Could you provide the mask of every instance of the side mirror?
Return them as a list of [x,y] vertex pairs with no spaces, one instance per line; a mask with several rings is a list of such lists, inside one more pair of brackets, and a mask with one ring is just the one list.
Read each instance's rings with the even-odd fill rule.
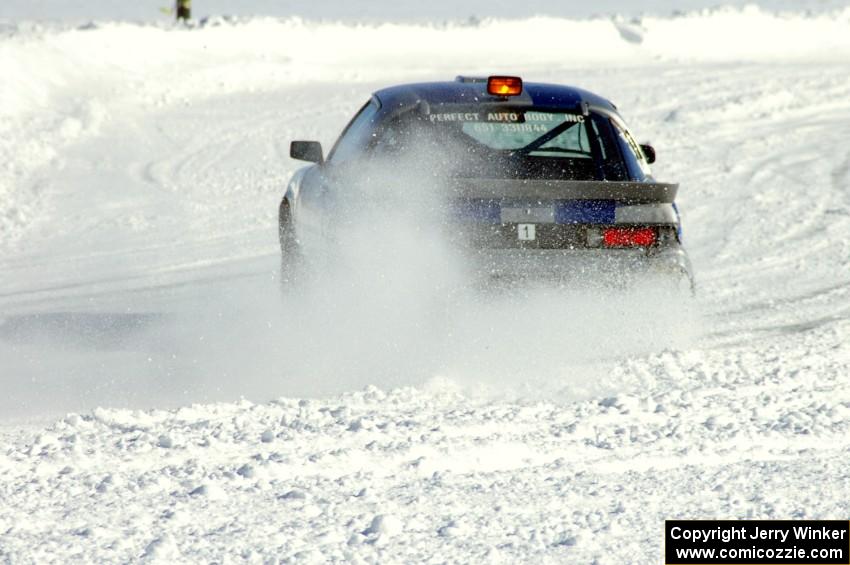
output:
[[646,159],[647,163],[651,164],[656,161],[656,154],[655,150],[651,145],[647,144],[641,144],[640,147]]
[[321,164],[324,162],[322,145],[316,141],[292,141],[290,145],[290,157],[296,159]]

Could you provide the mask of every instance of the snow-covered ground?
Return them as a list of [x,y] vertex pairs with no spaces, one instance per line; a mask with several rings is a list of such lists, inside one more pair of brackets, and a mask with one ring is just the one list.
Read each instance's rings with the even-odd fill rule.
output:
[[[850,9],[835,3],[810,15],[727,8],[674,17],[490,20],[473,25],[318,23],[294,19],[214,20],[194,29],[106,21],[84,26],[8,21],[0,27],[0,533],[0,562],[254,561],[469,562],[660,562],[664,518],[846,518],[850,513],[850,343]],[[679,317],[648,287],[621,298],[532,288],[522,296],[498,294],[445,303],[432,277],[410,276],[433,266],[433,257],[367,263],[382,275],[320,288],[294,302],[277,293],[276,208],[283,185],[298,164],[286,158],[290,138],[318,139],[328,145],[371,91],[388,83],[502,71],[585,87],[613,98],[642,138],[658,149],[657,177],[682,183],[679,202],[700,288],[695,310]]]

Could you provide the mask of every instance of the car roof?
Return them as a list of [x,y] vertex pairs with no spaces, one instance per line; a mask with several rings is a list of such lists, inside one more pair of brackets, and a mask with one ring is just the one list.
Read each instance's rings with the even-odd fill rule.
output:
[[428,82],[392,86],[373,93],[383,106],[394,111],[401,110],[424,103],[431,105],[504,104],[580,110],[584,103],[616,113],[616,107],[608,100],[596,94],[576,87],[546,83],[524,82],[522,95],[507,98],[489,95],[487,91],[487,79],[459,77],[454,81]]

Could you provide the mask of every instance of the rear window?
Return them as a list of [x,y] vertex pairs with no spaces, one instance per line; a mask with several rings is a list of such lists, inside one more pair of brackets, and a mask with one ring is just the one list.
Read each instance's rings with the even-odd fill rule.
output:
[[463,122],[460,130],[477,142],[496,150],[525,151],[530,155],[545,155],[592,159],[592,154],[586,128],[583,125],[585,117],[581,115],[549,112],[505,112],[501,113],[488,113],[486,121]]
[[535,178],[569,180],[623,180],[625,168],[619,151],[612,150],[617,144],[606,118],[593,114],[587,116],[570,112],[504,108],[490,111],[452,108],[451,110],[434,109],[429,113],[411,112],[390,121],[377,136],[375,147],[379,153],[388,154],[417,153],[417,162],[439,160],[438,166],[456,176]]

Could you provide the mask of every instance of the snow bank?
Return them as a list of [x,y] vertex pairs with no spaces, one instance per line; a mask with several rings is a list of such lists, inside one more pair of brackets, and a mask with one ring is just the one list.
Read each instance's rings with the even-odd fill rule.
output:
[[[70,30],[59,24],[8,24],[3,43],[2,73],[15,79],[16,88],[5,91],[4,96],[22,96],[26,89],[19,89],[39,76],[83,74],[123,71],[133,76],[191,61],[189,68],[240,60],[250,67],[258,63],[280,64],[290,62],[298,72],[266,77],[266,81],[312,79],[311,73],[325,72],[323,79],[335,81],[341,77],[326,71],[350,69],[343,79],[362,79],[390,64],[393,70],[409,68],[411,60],[425,61],[429,67],[456,69],[460,66],[499,70],[556,64],[571,67],[632,58],[645,62],[654,58],[681,60],[783,60],[815,57],[838,61],[850,53],[850,8],[821,14],[773,13],[751,6],[741,9],[712,9],[670,17],[567,19],[541,16],[524,19],[487,19],[468,23],[424,24],[383,23],[369,24],[262,18],[247,19],[211,18],[205,24],[193,29],[158,25],[98,22]],[[5,99],[2,111],[10,111]]]
[[[417,72],[410,61],[424,61],[429,71],[444,69],[449,72],[524,70],[554,65],[571,68],[607,62],[648,61],[659,58],[669,60],[781,60],[813,58],[841,61],[850,53],[850,8],[827,14],[776,14],[752,6],[742,9],[717,9],[664,18],[657,17],[574,20],[546,17],[515,20],[487,20],[464,25],[322,23],[298,18],[241,20],[216,18],[195,29],[103,22],[70,29],[55,25],[10,24],[0,43],[0,72],[8,82],[0,94],[0,116],[45,107],[52,87],[64,87],[70,83],[96,87],[112,77],[121,77],[130,91],[146,85],[161,72],[174,83],[193,81],[196,93],[221,94],[233,89],[227,70],[239,66],[239,88],[259,88],[319,78],[330,81],[368,80],[394,72],[408,76]],[[181,76],[166,73],[180,67]],[[213,65],[217,76],[207,76]]]

